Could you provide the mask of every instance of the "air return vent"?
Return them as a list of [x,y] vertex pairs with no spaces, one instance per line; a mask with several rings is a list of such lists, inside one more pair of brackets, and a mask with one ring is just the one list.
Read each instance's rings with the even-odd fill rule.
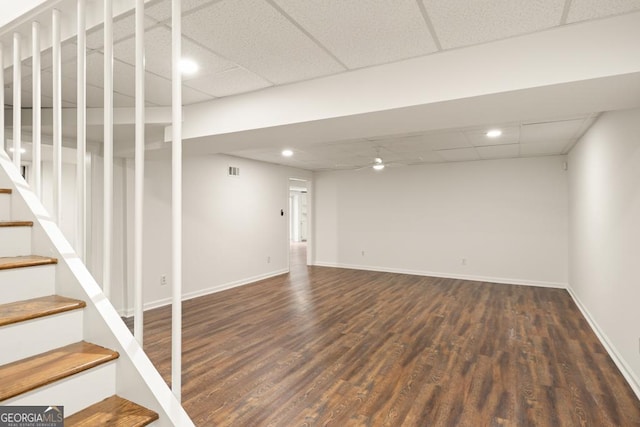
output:
[[229,166],[228,169],[228,175],[231,176],[238,176],[240,175],[240,171],[239,167]]

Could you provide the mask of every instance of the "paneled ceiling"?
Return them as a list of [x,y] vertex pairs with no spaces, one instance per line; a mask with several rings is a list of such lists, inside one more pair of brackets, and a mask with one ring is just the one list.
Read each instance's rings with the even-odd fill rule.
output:
[[[235,156],[312,170],[361,169],[372,167],[374,158],[380,157],[387,166],[405,166],[418,164],[523,157],[532,157],[565,154],[571,149],[577,140],[594,122],[596,114],[574,117],[540,123],[523,122],[519,123],[502,123],[492,127],[470,128],[417,134],[388,136],[381,138],[356,140],[317,144],[293,149],[294,153],[292,157],[283,157],[280,150],[272,148],[231,152]],[[502,130],[502,135],[493,139],[486,135],[493,127]]]
[[[640,0],[473,0],[183,0],[183,56],[194,60],[201,66],[196,75],[184,77],[183,96],[185,105],[387,63],[546,30],[556,27],[640,10]],[[361,165],[363,157],[370,158],[376,151],[401,163],[414,163],[419,157],[429,161],[451,161],[564,153],[571,145],[572,139],[588,119],[559,117],[556,124],[507,123],[504,142],[489,144],[482,140],[483,129],[462,129],[438,135],[404,135],[375,140],[355,141],[338,149],[351,156],[352,161],[334,159],[336,153],[329,148],[330,154],[322,154],[322,147],[307,147],[296,155],[297,166],[319,169]],[[171,34],[170,0],[151,0],[146,7],[146,101],[148,106],[170,106]],[[116,18],[114,27],[116,76],[114,100],[117,107],[134,106],[134,15],[131,11]],[[93,28],[87,34],[87,103],[89,107],[102,107],[103,28]],[[76,45],[74,39],[66,41],[63,50],[63,106],[72,108],[76,102]],[[45,51],[43,58],[43,107],[51,107],[51,54]],[[22,63],[23,107],[31,106],[31,60]],[[278,153],[234,152],[233,154],[269,161],[283,162]],[[8,105],[12,103],[12,68],[5,69],[5,98]],[[569,138],[565,132],[569,124],[575,125]]]

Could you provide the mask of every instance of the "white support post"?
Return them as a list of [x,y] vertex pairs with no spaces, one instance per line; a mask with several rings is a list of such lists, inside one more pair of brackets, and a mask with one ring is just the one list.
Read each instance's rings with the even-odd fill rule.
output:
[[135,9],[135,42],[136,46],[135,73],[135,164],[134,227],[134,335],[139,344],[143,346],[143,303],[142,280],[142,264],[143,212],[144,186],[145,125],[145,97],[144,85],[145,81],[144,56],[144,0],[136,0]]
[[19,33],[14,33],[13,36],[13,160],[16,167],[20,171],[21,161],[21,130],[22,132],[21,116],[21,37]]
[[53,214],[58,225],[61,223],[62,211],[61,195],[62,189],[62,124],[61,69],[61,30],[60,11],[55,8],[52,12],[52,90],[53,100],[52,104],[53,114]]
[[76,107],[77,115],[77,180],[76,184],[77,190],[77,212],[76,250],[80,258],[86,262],[86,186],[87,182],[86,169],[86,0],[77,0],[77,103]]
[[32,104],[32,153],[33,185],[37,197],[41,199],[42,195],[41,164],[41,63],[40,40],[40,24],[37,22],[32,22],[32,93],[33,97]]
[[104,158],[103,178],[104,182],[103,201],[103,291],[107,298],[110,298],[111,284],[111,263],[113,204],[112,200],[113,194],[113,13],[112,0],[104,0],[104,148],[103,152]]
[[181,402],[182,342],[182,89],[182,85],[180,65],[181,55],[181,0],[172,0],[172,282],[173,286],[172,295],[172,390],[177,399]]
[[0,43],[0,101],[0,148],[5,149],[9,148],[5,146],[5,119],[4,115],[5,111],[5,106],[4,83],[4,47],[2,43]]

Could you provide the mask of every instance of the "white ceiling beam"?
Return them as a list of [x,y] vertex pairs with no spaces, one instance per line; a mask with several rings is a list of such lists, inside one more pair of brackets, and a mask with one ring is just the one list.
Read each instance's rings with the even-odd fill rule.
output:
[[[640,72],[640,12],[611,18],[560,27],[546,31],[445,52],[312,80],[187,106],[184,110],[183,138],[207,141],[213,136],[226,135],[216,140],[231,140],[234,133],[244,132],[384,112],[396,112],[421,106],[445,105],[453,101],[589,81],[616,87],[615,83],[608,79]],[[561,103],[566,111],[572,99],[547,99],[548,104]],[[620,106],[625,104],[626,94],[621,94]],[[166,129],[166,139],[170,141],[170,129]],[[308,138],[307,133],[297,137]],[[568,92],[569,98],[576,96]],[[493,107],[489,103],[484,109]]]
[[[171,123],[171,107],[146,107],[145,124],[167,125]],[[113,121],[114,125],[131,125],[135,124],[134,108],[132,107],[113,108]],[[104,110],[101,108],[86,108],[86,122],[87,126],[103,125],[104,116],[103,118]],[[63,108],[62,123],[64,129],[75,128],[76,124],[76,108]],[[52,108],[42,108],[42,126],[52,126]],[[32,122],[32,109],[21,109],[22,122],[28,125]],[[13,112],[10,110],[5,110],[5,120],[11,121]]]

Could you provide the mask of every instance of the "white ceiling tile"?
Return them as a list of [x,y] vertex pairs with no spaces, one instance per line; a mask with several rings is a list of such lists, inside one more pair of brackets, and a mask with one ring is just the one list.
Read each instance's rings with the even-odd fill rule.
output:
[[[157,21],[163,21],[170,20],[171,16],[171,0],[163,0],[155,4],[145,8],[145,14]],[[218,0],[182,0],[181,5],[183,18],[190,13],[193,13],[193,9],[198,8],[202,6]]]
[[[145,65],[147,70],[168,79],[171,79],[171,30],[164,26],[154,28],[146,33],[145,46]],[[182,37],[182,57],[191,59],[198,63],[200,70],[192,77],[185,76],[184,81],[216,73],[236,67],[236,65],[201,47],[187,38]],[[135,65],[135,39],[127,39],[116,44],[114,50],[114,56],[118,59],[131,65]]]
[[414,152],[412,158],[406,158],[406,162],[409,164],[416,163],[435,163],[443,161],[442,157],[435,151],[427,151],[423,152]]
[[424,136],[429,146],[433,150],[439,150],[459,148],[467,148],[472,146],[469,141],[462,132],[455,131],[436,134],[428,134]]
[[[116,42],[128,38],[132,38],[135,34],[135,14],[131,13],[114,19],[113,28],[113,40]],[[88,49],[101,49],[104,45],[104,33],[103,26],[95,27],[87,33],[86,42]],[[150,28],[157,24],[155,20],[145,17],[145,28]]]
[[640,0],[572,0],[571,5],[567,19],[568,23],[603,17],[630,12],[636,10],[640,10]]
[[511,144],[507,145],[481,146],[476,148],[476,149],[481,158],[486,160],[491,159],[509,158],[513,158],[518,157],[520,153],[519,144]]
[[524,144],[543,142],[554,140],[569,140],[578,136],[578,133],[581,129],[584,119],[579,119],[575,120],[571,120],[550,122],[543,123],[525,124],[522,127],[520,142]]
[[[32,93],[30,92],[30,88],[22,90],[20,100],[23,108],[30,108],[32,104]],[[13,91],[12,87],[5,87],[4,89],[5,105],[7,106],[6,110],[11,110],[13,105]],[[11,124],[10,120],[7,125]]]
[[[61,62],[65,63],[69,61],[75,60],[77,53],[77,46],[74,41],[69,42],[65,42],[62,46],[61,51]],[[50,48],[41,53],[41,66],[43,70],[49,70],[52,66],[52,49]]]
[[113,101],[114,107],[118,108],[121,107],[134,107],[135,105],[135,98],[125,95],[118,93],[114,93],[113,97]]
[[415,0],[379,0],[375,1],[349,0],[274,0],[282,9],[346,65],[350,68],[356,68],[395,61],[426,54],[436,51],[436,47]]
[[441,158],[446,161],[464,161],[479,160],[480,158],[475,148],[462,148],[460,149],[456,149],[442,150],[436,151]]
[[523,156],[532,156],[555,155],[563,154],[567,148],[571,145],[571,141],[565,140],[557,140],[553,141],[546,141],[529,144],[520,144],[520,154]]
[[550,28],[559,24],[562,16],[565,0],[491,0],[474,1],[464,0],[422,0],[443,48],[447,49],[486,42]]
[[223,72],[189,80],[185,85],[219,98],[220,97],[248,92],[272,86],[271,84],[257,75],[247,70],[238,67]]
[[344,68],[283,16],[272,7],[262,0],[222,0],[186,17],[183,23],[183,33],[189,37],[201,41],[213,51],[276,84],[288,83],[341,72]]
[[[465,134],[470,143],[474,146],[485,146],[500,145],[515,144],[519,142],[520,136],[520,130],[518,126],[511,126],[507,127],[503,126],[497,126],[495,127],[489,127],[481,129],[465,131]],[[502,135],[494,138],[487,136],[488,130],[496,128],[502,130]]]

